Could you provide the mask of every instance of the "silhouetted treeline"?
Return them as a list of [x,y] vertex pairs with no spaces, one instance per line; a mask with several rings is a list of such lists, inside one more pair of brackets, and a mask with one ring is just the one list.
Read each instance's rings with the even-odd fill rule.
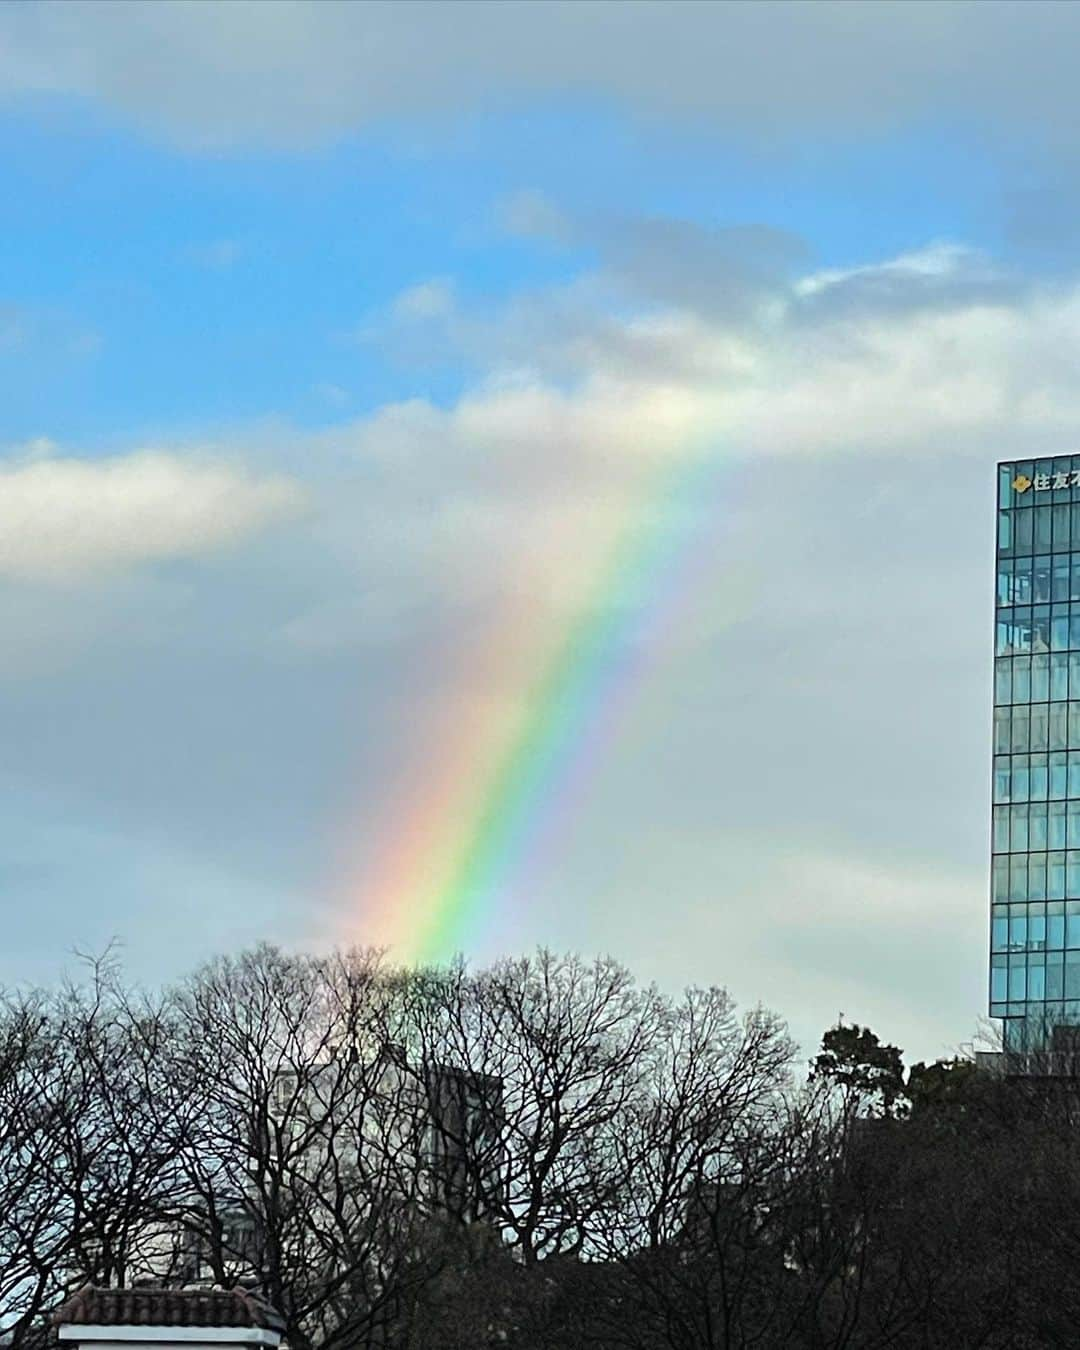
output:
[[964,1059],[905,1069],[899,1051],[859,1026],[830,1029],[806,1079],[782,1021],[760,1007],[739,1016],[723,989],[692,989],[676,1000],[639,984],[616,963],[540,954],[479,970],[399,971],[363,950],[309,958],[266,948],[207,966],[158,995],[132,991],[106,960],[79,986],[9,995],[0,1002],[0,1302],[20,1344],[71,1288],[81,1285],[239,1283],[256,1288],[285,1315],[292,1350],[478,1350],[489,1345],[518,1350],[688,1350],[1075,1346],[1080,1318],[1080,1093],[1069,1078],[1036,1081],[983,1071]]

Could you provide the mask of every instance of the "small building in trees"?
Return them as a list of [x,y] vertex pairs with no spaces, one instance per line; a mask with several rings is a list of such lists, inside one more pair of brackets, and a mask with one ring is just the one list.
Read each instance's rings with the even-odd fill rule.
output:
[[158,1350],[239,1350],[243,1347],[263,1347],[267,1350],[278,1350],[286,1326],[281,1316],[260,1298],[244,1290],[100,1289],[87,1285],[66,1301],[51,1318],[59,1345],[72,1350],[141,1350],[146,1346]]

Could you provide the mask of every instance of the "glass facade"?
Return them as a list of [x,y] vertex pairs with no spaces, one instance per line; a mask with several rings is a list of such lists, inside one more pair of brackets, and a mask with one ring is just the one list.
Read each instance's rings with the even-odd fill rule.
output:
[[1080,1025],[1080,455],[998,465],[991,896],[990,1014],[1004,1019],[1006,1048],[1034,1051],[1048,1046],[1054,1025]]

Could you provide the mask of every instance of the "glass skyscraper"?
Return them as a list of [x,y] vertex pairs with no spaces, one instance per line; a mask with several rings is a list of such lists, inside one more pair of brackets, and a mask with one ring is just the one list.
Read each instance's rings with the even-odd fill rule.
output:
[[1080,1026],[1080,455],[998,465],[991,899],[990,1014],[1004,1020],[1006,1050],[1037,1051],[1052,1047],[1055,1026]]

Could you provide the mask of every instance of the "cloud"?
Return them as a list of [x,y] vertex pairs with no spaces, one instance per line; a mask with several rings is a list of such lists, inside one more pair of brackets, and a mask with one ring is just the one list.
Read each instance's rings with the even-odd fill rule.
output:
[[1075,55],[1080,38],[1080,16],[1073,6],[1039,2],[974,4],[941,0],[912,5],[893,0],[855,7],[845,0],[760,5],[652,0],[617,7],[597,0],[495,6],[470,0],[453,3],[314,5],[288,0],[269,6],[247,0],[209,5],[177,0],[131,3],[41,0],[4,8],[0,86],[12,94],[45,92],[92,97],[190,145],[304,144],[395,117],[431,116],[557,93],[600,95],[655,115],[691,117],[754,137],[799,136],[812,127],[861,135],[937,114],[1000,129],[1023,124],[1049,142],[1067,140],[1072,121]]
[[[967,1038],[980,1012],[984,985],[985,822],[994,458],[1078,449],[1080,402],[1072,372],[1080,358],[1080,288],[1029,285],[958,244],[939,243],[851,271],[774,277],[751,312],[713,303],[642,301],[616,271],[492,308],[460,292],[429,318],[389,307],[384,322],[464,346],[484,375],[448,406],[406,400],[332,433],[365,474],[364,505],[339,508],[356,546],[356,571],[382,606],[324,609],[292,633],[311,650],[373,625],[400,676],[388,724],[422,728],[390,758],[370,799],[372,849],[409,819],[410,796],[461,721],[483,728],[531,696],[553,646],[572,629],[618,538],[627,558],[656,557],[639,592],[649,612],[624,627],[613,623],[601,667],[640,671],[636,687],[597,687],[599,723],[621,707],[619,732],[594,759],[562,826],[531,842],[527,862],[502,885],[484,951],[543,941],[614,953],[662,981],[719,979],[796,1015],[807,1049],[841,1008],[926,1056]],[[651,522],[671,513],[671,546],[646,555]]]
[[[815,295],[839,286],[844,286],[855,280],[866,279],[878,282],[895,279],[898,283],[911,284],[920,279],[939,281],[954,274],[961,269],[970,270],[972,264],[983,261],[983,254],[962,245],[941,241],[876,264],[868,264],[842,269],[826,269],[801,278],[793,288],[798,296]],[[986,269],[990,275],[996,274],[990,269]]]
[[[440,292],[439,306],[413,306],[412,292],[367,326],[368,338],[417,353],[439,351],[482,367],[485,376],[447,413],[416,402],[385,408],[361,431],[364,438],[398,446],[415,438],[464,440],[504,465],[521,450],[536,467],[571,453],[578,467],[597,457],[609,464],[666,454],[703,438],[727,437],[744,454],[800,455],[879,448],[932,451],[943,433],[1004,441],[1006,426],[1047,442],[1073,433],[1078,407],[1070,370],[1080,355],[1080,287],[1038,287],[992,266],[981,254],[947,241],[859,268],[783,276],[791,266],[788,249],[778,244],[785,267],[762,271],[752,232],[742,232],[752,243],[747,257],[722,246],[699,256],[694,289],[684,288],[682,276],[627,280],[619,251],[603,273],[546,292],[521,294],[494,309]],[[774,257],[774,242],[765,240],[765,258]]]
[[[260,440],[290,484],[273,511],[255,489],[270,482],[176,452],[165,457],[171,489],[143,495],[122,521],[100,506],[110,465],[138,477],[146,456],[97,463],[59,459],[47,444],[6,470],[25,484],[31,469],[56,473],[63,501],[98,502],[95,549],[137,533],[124,558],[215,547],[294,507],[299,482],[319,506],[308,526],[190,577],[145,568],[113,586],[68,593],[38,585],[0,587],[0,627],[24,657],[5,661],[0,736],[14,792],[33,782],[56,818],[98,817],[111,836],[184,852],[192,875],[237,879],[238,894],[280,891],[311,928],[338,905],[337,932],[365,941],[362,901],[386,839],[400,838],[452,750],[518,718],[590,602],[640,617],[612,624],[590,670],[632,673],[616,687],[598,679],[595,753],[556,784],[526,859],[507,876],[476,958],[538,942],[611,953],[665,983],[718,980],[795,1015],[807,1049],[841,1008],[921,1056],[965,1039],[982,1007],[994,457],[1080,449],[1080,290],[1026,285],[957,245],[938,244],[844,274],[778,267],[749,308],[702,302],[678,289],[631,290],[613,259],[595,276],[498,305],[473,301],[464,286],[414,290],[367,325],[465,354],[478,374],[447,404],[407,398],[318,433],[287,428]],[[78,543],[74,507],[59,525],[50,505],[50,556]],[[170,517],[190,482],[215,506]],[[58,564],[27,554],[19,575],[54,577]],[[632,565],[599,590],[617,543]],[[0,528],[6,518],[8,478],[0,475]],[[712,472],[685,476],[699,455]],[[458,788],[478,770],[467,755]]]
[[99,460],[41,457],[0,466],[0,577],[73,583],[147,562],[200,556],[227,547],[298,511],[304,495],[296,483],[284,478],[260,478],[228,464],[196,461],[157,450]]
[[503,201],[498,213],[501,223],[510,233],[563,246],[585,246],[599,256],[605,272],[635,298],[734,318],[752,316],[757,304],[793,278],[811,257],[807,242],[792,232],[761,224],[714,226],[676,218],[597,213],[590,217],[571,218],[536,190],[524,190]]
[[436,278],[408,287],[393,300],[392,311],[395,317],[405,320],[427,320],[444,316],[452,312],[455,298],[452,283],[444,278]]

